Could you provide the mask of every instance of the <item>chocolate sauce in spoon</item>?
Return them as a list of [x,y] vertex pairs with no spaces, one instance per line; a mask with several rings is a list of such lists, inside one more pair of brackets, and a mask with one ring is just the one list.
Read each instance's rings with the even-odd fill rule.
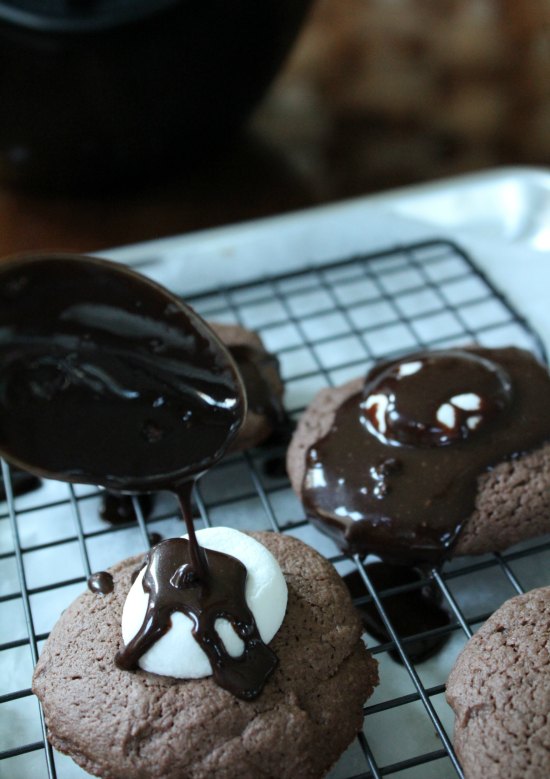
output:
[[[197,616],[197,638],[203,642],[203,627],[210,625],[210,602],[206,596],[196,599],[197,592],[217,594],[216,613],[222,608],[236,617],[241,633],[256,637],[253,618],[247,612],[242,575],[237,585],[228,572],[228,562],[203,550],[197,543],[191,513],[192,482],[222,456],[237,433],[245,412],[243,387],[235,366],[221,342],[197,315],[166,290],[122,266],[91,258],[62,256],[11,259],[0,265],[0,453],[13,463],[38,475],[73,482],[96,484],[117,492],[151,492],[168,489],[178,496],[190,539],[185,545],[162,541],[153,557],[156,572],[170,571],[175,547],[183,554],[180,566],[186,566],[185,581],[195,584],[178,589],[180,599],[173,609],[185,608],[194,615],[198,602],[202,616]],[[214,673],[221,685],[244,697],[259,693],[258,662],[266,679],[274,668],[272,656],[262,650],[249,661],[246,654],[236,676],[226,657],[220,654]],[[144,626],[132,648],[132,666],[169,624],[165,598],[161,627]],[[169,583],[158,581],[151,592],[162,593]]]
[[218,460],[236,434],[244,411],[240,381],[224,348],[202,320],[163,289],[124,268],[93,259],[52,258],[5,262],[0,268],[0,447],[11,460],[37,473],[76,482],[98,484],[119,492],[165,490],[202,472]]

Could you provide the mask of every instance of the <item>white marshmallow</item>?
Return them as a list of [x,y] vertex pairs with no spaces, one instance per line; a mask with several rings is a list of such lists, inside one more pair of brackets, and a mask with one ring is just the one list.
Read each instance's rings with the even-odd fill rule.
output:
[[481,424],[482,420],[482,416],[478,415],[474,415],[474,416],[469,417],[466,422],[467,425],[469,429],[474,430]]
[[482,401],[480,397],[474,393],[462,393],[454,396],[450,399],[450,403],[463,410],[472,411],[480,410]]
[[389,404],[389,400],[387,396],[383,394],[375,394],[373,395],[369,395],[367,399],[360,404],[369,411],[373,406],[375,409],[375,414],[376,422],[375,427],[380,433],[384,434],[387,428],[386,419],[386,412]]
[[437,420],[442,426],[448,428],[446,429],[452,430],[456,423],[456,412],[452,405],[448,403],[443,403],[439,408],[436,415]]
[[398,377],[401,378],[413,375],[421,369],[423,365],[422,361],[414,361],[410,362],[406,362],[399,365],[397,373]]
[[[239,559],[247,569],[245,592],[246,601],[253,615],[261,637],[265,644],[270,642],[280,628],[286,611],[288,593],[284,577],[277,561],[267,548],[251,537],[232,528],[216,527],[196,531],[199,544],[209,549],[226,553]],[[208,658],[192,634],[192,620],[178,611],[172,615],[172,627],[140,658],[139,665],[143,670],[153,673],[181,678],[198,678],[211,675],[212,671]],[[142,624],[147,609],[148,597],[142,586],[144,570],[137,578],[129,592],[122,612],[122,636],[126,645],[135,636]],[[236,657],[243,653],[244,643],[236,634],[230,622],[219,618],[216,622],[216,629],[230,655]]]

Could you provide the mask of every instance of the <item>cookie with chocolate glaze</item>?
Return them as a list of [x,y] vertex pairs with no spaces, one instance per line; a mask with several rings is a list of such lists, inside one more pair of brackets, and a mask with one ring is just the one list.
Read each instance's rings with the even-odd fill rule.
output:
[[133,575],[142,558],[132,558],[112,567],[113,590],[105,595],[85,592],[64,612],[47,641],[35,671],[33,689],[43,703],[50,742],[92,774],[113,779],[152,776],[162,779],[204,779],[214,777],[233,779],[321,777],[337,759],[362,726],[362,705],[378,682],[376,665],[361,641],[361,625],[345,587],[331,564],[309,547],[292,537],[271,533],[252,533],[278,560],[288,585],[288,607],[282,626],[270,644],[280,662],[258,699],[243,701],[217,685],[212,677],[184,680],[137,671],[123,671],[115,665],[115,657],[121,646],[121,613]]
[[292,486],[305,505],[307,516],[346,552],[375,553],[388,560],[410,564],[422,562],[437,563],[451,555],[487,553],[550,531],[550,376],[530,353],[514,348],[494,349],[471,348],[409,355],[374,367],[365,379],[359,378],[339,387],[322,390],[302,415],[287,453],[287,467]]
[[286,425],[287,419],[283,404],[284,387],[279,370],[279,364],[276,356],[267,351],[260,337],[254,332],[238,325],[228,325],[209,321],[210,326],[228,349],[236,362],[243,379],[247,396],[248,407],[245,419],[231,450],[241,450],[257,446],[280,428]]
[[510,599],[497,610],[467,644],[458,659],[447,681],[447,699],[455,712],[454,745],[463,768],[466,779],[546,779],[550,774],[550,587],[544,587]]

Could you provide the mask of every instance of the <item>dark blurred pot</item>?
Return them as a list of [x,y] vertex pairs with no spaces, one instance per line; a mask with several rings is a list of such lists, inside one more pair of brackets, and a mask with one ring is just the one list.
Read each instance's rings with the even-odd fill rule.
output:
[[311,0],[116,0],[49,0],[50,14],[28,12],[47,5],[36,0],[16,0],[0,3],[0,180],[25,187],[86,192],[93,188],[111,188],[163,178],[191,165],[200,157],[224,143],[241,123],[265,91],[295,37]]

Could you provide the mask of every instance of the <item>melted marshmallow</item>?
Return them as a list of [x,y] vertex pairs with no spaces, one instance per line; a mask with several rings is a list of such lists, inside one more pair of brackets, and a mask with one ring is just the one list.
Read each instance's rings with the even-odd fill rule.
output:
[[[280,628],[285,614],[288,596],[286,583],[278,562],[266,547],[251,537],[232,528],[216,527],[199,530],[196,535],[200,544],[206,548],[232,555],[241,561],[247,569],[246,592],[246,602],[253,615],[261,637],[264,643],[269,643]],[[152,673],[183,678],[198,678],[211,675],[212,671],[208,658],[192,635],[192,620],[178,611],[171,616],[172,626],[140,659],[139,666],[144,670]],[[142,624],[148,604],[148,595],[144,592],[142,584],[145,568],[138,576],[127,596],[122,615],[122,636],[126,645],[135,636]],[[242,653],[244,644],[236,634],[230,622],[219,618],[216,622],[216,629],[230,655],[237,657]]]

